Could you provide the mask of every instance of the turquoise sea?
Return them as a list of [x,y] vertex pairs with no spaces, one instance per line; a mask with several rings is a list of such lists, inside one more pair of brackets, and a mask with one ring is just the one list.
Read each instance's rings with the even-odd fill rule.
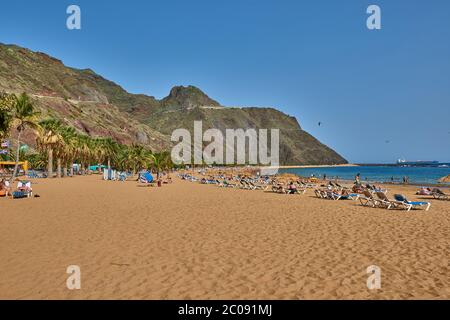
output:
[[411,184],[437,184],[439,179],[448,175],[450,175],[450,164],[443,164],[438,167],[409,167],[387,166],[366,166],[344,167],[328,167],[306,168],[302,168],[280,169],[280,173],[291,173],[306,177],[314,176],[322,178],[325,173],[328,179],[334,179],[336,178],[344,180],[354,180],[355,177],[359,172],[362,182],[391,182],[392,177],[394,178],[394,182],[398,183],[402,182],[403,177],[408,177]]

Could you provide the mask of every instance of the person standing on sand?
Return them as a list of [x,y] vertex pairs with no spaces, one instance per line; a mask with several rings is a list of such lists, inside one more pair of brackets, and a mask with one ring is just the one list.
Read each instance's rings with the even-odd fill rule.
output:
[[360,183],[360,173],[358,173],[355,177],[355,184],[359,185]]
[[327,180],[327,176],[325,173],[323,176],[323,180],[326,181]]

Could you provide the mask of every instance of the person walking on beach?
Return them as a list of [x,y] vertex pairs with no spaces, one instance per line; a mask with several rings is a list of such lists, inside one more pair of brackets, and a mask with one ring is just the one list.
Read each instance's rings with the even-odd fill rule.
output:
[[327,176],[325,173],[323,176],[323,180],[326,181],[327,180]]

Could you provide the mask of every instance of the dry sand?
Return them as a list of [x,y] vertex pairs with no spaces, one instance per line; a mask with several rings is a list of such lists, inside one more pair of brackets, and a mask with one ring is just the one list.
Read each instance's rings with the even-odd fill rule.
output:
[[[305,195],[282,195],[253,191],[233,190],[176,180],[173,184],[159,188],[138,187],[136,182],[104,182],[97,176],[35,181],[34,190],[41,198],[22,200],[0,199],[0,298],[5,299],[354,299],[417,299],[450,299],[450,202],[433,200],[430,212],[418,211],[406,212],[364,208],[352,201],[333,202],[314,198],[311,190]],[[81,290],[70,291],[66,287],[66,267],[78,264],[81,268]],[[382,269],[382,290],[367,290],[366,267],[376,265]],[[415,199],[412,188],[388,187],[393,191],[400,191]]]

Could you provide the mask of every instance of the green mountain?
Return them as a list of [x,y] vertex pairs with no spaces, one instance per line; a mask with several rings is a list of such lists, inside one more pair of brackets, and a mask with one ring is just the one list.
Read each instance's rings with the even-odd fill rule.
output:
[[280,129],[280,160],[282,164],[341,164],[347,162],[340,155],[320,142],[302,129],[296,119],[272,108],[232,108],[224,107],[194,86],[184,87],[174,87],[166,98],[159,100],[151,96],[131,94],[118,85],[102,77],[89,69],[81,70],[65,66],[61,61],[41,52],[36,52],[13,45],[4,45],[0,43],[0,91],[19,93],[26,92],[31,95],[44,116],[48,115],[57,118],[83,132],[93,136],[109,136],[122,143],[139,143],[144,144],[157,151],[171,148],[170,135],[174,129],[183,128],[192,130],[194,121],[203,120],[203,130],[210,128],[226,129],[249,128]]

